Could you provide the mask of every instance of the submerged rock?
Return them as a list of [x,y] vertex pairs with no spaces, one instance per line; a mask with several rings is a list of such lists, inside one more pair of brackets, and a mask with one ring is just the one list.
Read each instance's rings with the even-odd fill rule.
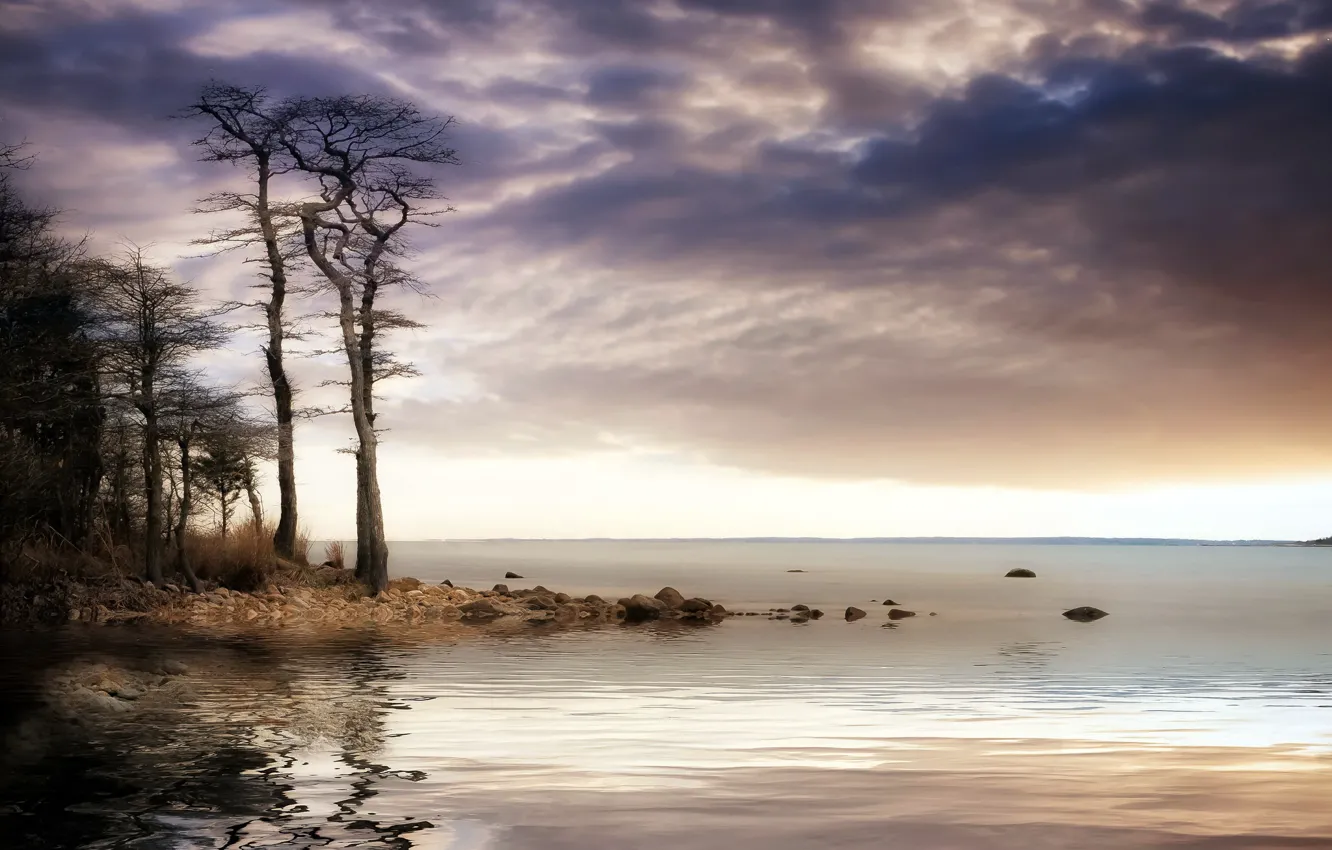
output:
[[1065,611],[1063,615],[1069,619],[1081,622],[1091,622],[1102,618],[1108,616],[1108,612],[1089,606],[1083,606]]
[[671,587],[664,587],[653,597],[673,610],[677,610],[681,609],[686,600],[684,596],[677,590]]
[[814,609],[808,612],[808,616],[812,619],[817,620],[822,618],[825,614],[822,610]]
[[711,612],[713,608],[713,604],[708,600],[700,598],[693,598],[684,601],[679,607],[680,611],[687,614],[698,614]]
[[790,569],[792,570],[787,570],[788,573],[805,573],[806,571],[802,569]]
[[845,614],[846,621],[850,622],[858,620],[867,616],[866,612],[853,606],[847,608]]
[[1036,573],[1030,569],[1024,568],[1015,568],[1008,571],[1005,575],[1005,577],[1014,578],[1032,578],[1036,577]]
[[626,620],[632,622],[640,622],[659,619],[667,609],[666,604],[660,600],[641,594],[637,594],[631,597],[621,599],[618,604],[624,608]]
[[892,608],[888,613],[889,620],[897,620],[916,616],[916,612],[896,608]]
[[809,606],[802,604],[796,604],[791,607],[790,611],[797,613],[801,613],[808,612],[811,610]]
[[889,606],[895,606],[900,604],[890,599],[883,601],[882,605]]

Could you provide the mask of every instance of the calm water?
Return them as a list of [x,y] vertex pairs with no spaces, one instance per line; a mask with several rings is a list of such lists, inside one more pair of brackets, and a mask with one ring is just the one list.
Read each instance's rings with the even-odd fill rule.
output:
[[[487,588],[511,569],[526,576],[509,584],[606,595],[655,591],[665,584],[745,610],[810,603],[831,616],[805,625],[745,617],[713,626],[607,626],[558,632],[536,629],[342,632],[316,641],[285,634],[262,641],[191,640],[149,630],[64,630],[2,637],[6,764],[0,776],[0,847],[268,847],[589,848],[875,847],[901,840],[922,848],[1332,848],[1332,551],[1291,548],[799,544],[399,543],[392,548],[396,572]],[[182,704],[69,725],[40,704],[43,677],[94,650],[125,665],[170,655],[191,665]],[[1062,609],[1094,604],[1112,615],[1090,625],[1066,621]],[[886,627],[886,597],[921,615]],[[871,613],[862,622],[843,623],[839,612],[852,603]],[[1002,579],[1016,565],[1035,569],[1035,580]]]

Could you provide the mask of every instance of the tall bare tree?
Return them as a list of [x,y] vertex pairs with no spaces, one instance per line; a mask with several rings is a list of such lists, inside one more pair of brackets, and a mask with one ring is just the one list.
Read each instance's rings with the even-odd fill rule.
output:
[[140,249],[130,248],[119,260],[91,262],[88,273],[96,280],[96,294],[104,327],[104,361],[118,397],[141,417],[145,508],[144,547],[145,569],[149,581],[163,585],[164,534],[162,509],[163,495],[163,418],[174,409],[172,399],[182,388],[200,383],[190,361],[196,354],[222,346],[229,334],[216,322],[214,314],[200,308],[197,290],[173,280],[167,272],[150,264]]
[[[263,348],[277,421],[277,460],[279,495],[279,518],[273,541],[279,555],[294,557],[298,525],[294,446],[294,388],[286,370],[284,344],[291,333],[285,307],[291,284],[287,270],[293,261],[283,237],[284,206],[273,199],[273,181],[288,170],[280,129],[264,88],[249,88],[213,82],[203,88],[197,101],[187,110],[187,115],[211,122],[208,132],[194,143],[202,149],[204,160],[230,163],[247,168],[253,192],[218,192],[203,200],[200,212],[243,214],[245,223],[233,228],[215,232],[200,242],[225,250],[262,246],[261,256],[257,258],[264,268],[266,298],[255,304],[264,313],[268,344]],[[252,508],[258,516],[258,502],[250,486]]]
[[282,130],[281,143],[296,168],[320,182],[320,198],[302,203],[298,210],[306,253],[337,294],[339,325],[349,368],[350,405],[357,438],[357,576],[376,593],[388,584],[388,555],[377,466],[378,437],[373,393],[376,376],[396,368],[380,345],[383,331],[410,324],[403,316],[383,309],[377,302],[385,286],[413,283],[411,277],[392,260],[406,251],[406,226],[429,223],[431,216],[445,211],[431,175],[417,173],[420,167],[457,163],[456,152],[447,143],[452,120],[423,115],[413,104],[386,97],[295,98],[284,104],[277,121]]

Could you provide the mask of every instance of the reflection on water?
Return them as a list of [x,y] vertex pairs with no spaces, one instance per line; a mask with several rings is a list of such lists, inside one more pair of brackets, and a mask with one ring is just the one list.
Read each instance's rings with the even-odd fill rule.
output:
[[[898,841],[924,848],[1332,848],[1332,659],[1317,633],[1235,617],[1216,630],[1204,618],[1157,622],[1135,611],[1126,591],[1107,620],[1083,625],[1052,617],[970,615],[930,581],[903,573],[863,583],[850,599],[816,587],[802,600],[765,584],[722,601],[736,606],[805,601],[847,604],[885,594],[941,614],[886,624],[882,609],[853,624],[833,618],[800,626],[752,618],[703,627],[669,623],[572,629],[341,631],[319,637],[187,641],[162,630],[68,628],[47,634],[0,634],[0,846],[20,848],[257,848],[262,847],[587,848],[875,847]],[[100,660],[131,669],[167,656],[190,666],[169,699],[140,699],[126,712],[63,717],[46,701],[51,681],[67,668]],[[1325,604],[1312,577],[1284,610]],[[1048,603],[1057,592],[1029,583],[992,593],[1028,593]],[[1160,611],[1167,583],[1137,589]],[[1207,617],[1234,604],[1212,592]]]

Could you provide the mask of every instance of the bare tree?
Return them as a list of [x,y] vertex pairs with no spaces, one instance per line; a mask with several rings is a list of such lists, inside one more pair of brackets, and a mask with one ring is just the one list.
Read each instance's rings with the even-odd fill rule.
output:
[[357,575],[374,593],[387,586],[388,554],[377,468],[378,438],[373,396],[375,379],[395,367],[379,346],[384,330],[412,325],[403,316],[383,310],[377,302],[385,286],[414,283],[393,260],[406,251],[405,228],[446,210],[430,176],[415,173],[419,166],[456,164],[456,152],[446,143],[451,120],[424,115],[410,103],[381,97],[296,98],[285,103],[278,118],[283,146],[297,169],[320,181],[320,197],[298,207],[306,253],[337,294],[339,324],[349,368],[350,405],[357,438]]
[[[277,422],[277,460],[280,507],[273,543],[280,556],[294,557],[298,523],[294,451],[294,389],[284,362],[284,341],[291,334],[284,307],[291,286],[287,269],[292,262],[283,235],[283,206],[272,199],[273,181],[287,170],[280,130],[265,90],[210,82],[185,114],[211,122],[208,132],[194,143],[204,151],[203,159],[247,167],[254,192],[219,192],[203,200],[200,212],[242,214],[246,222],[237,228],[215,232],[199,242],[225,250],[261,245],[267,298],[254,304],[264,313],[268,337],[264,352]],[[256,521],[263,522],[252,481],[248,489]]]
[[90,263],[89,272],[96,280],[96,294],[105,327],[103,343],[108,374],[115,387],[115,397],[123,400],[142,420],[142,456],[145,503],[144,554],[147,579],[160,586],[163,582],[163,453],[161,449],[164,415],[174,410],[171,399],[181,388],[198,384],[197,375],[189,366],[193,355],[222,346],[228,335],[212,314],[200,308],[197,290],[172,280],[167,272],[148,263],[140,249],[131,247],[119,260]]
[[206,469],[196,451],[200,442],[204,444],[206,458],[209,448],[215,443],[229,438],[241,444],[248,435],[261,433],[265,426],[254,423],[243,405],[243,396],[233,391],[199,385],[187,380],[167,389],[160,397],[160,426],[163,437],[174,442],[175,473],[171,477],[173,488],[177,489],[174,523],[168,518],[168,532],[174,543],[176,565],[196,592],[202,592],[202,584],[192,568],[187,543],[187,535],[195,504],[195,482],[197,477],[207,479]]

